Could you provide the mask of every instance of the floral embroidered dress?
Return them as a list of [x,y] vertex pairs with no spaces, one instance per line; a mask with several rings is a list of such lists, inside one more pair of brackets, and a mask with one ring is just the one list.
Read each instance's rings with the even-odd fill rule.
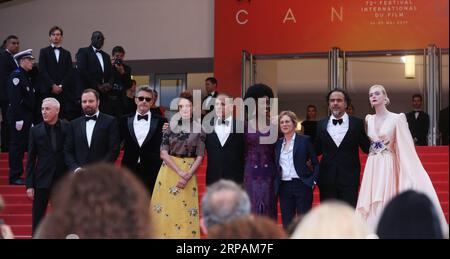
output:
[[[179,175],[163,162],[157,177],[151,200],[151,217],[152,225],[154,230],[153,234],[154,238],[170,238],[187,239],[200,237],[198,191],[196,174],[194,174],[184,189],[176,188],[177,182],[181,179]],[[161,146],[161,150],[166,150],[178,167],[187,172],[197,156],[203,156],[205,144],[205,135],[202,133],[185,133],[189,130],[182,131],[178,133],[171,132],[170,127],[164,132]]]
[[381,126],[379,126],[378,133],[375,127],[375,115],[366,115],[367,130],[367,134],[371,140],[371,145],[369,154],[366,162],[356,209],[356,213],[362,217],[374,231],[385,206],[395,195],[406,190],[411,189],[424,193],[429,197],[435,206],[443,227],[448,230],[448,226],[437,196],[431,181],[420,160],[416,152],[412,137],[408,127],[406,116],[402,113],[400,114],[390,113]]

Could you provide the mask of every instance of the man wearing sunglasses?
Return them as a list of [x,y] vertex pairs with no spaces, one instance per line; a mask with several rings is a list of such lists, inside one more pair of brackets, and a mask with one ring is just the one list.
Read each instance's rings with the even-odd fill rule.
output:
[[122,117],[120,124],[121,140],[124,141],[124,152],[122,161],[122,165],[132,171],[143,183],[150,194],[153,190],[157,175],[162,162],[160,158],[160,147],[163,133],[162,128],[164,124],[167,120],[159,115],[150,111],[151,108],[155,101],[153,91],[149,86],[140,86],[135,93],[135,100],[137,107],[137,112]]

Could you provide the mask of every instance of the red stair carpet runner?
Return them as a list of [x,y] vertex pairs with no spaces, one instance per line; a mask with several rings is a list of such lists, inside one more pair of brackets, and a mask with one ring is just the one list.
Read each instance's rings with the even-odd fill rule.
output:
[[[3,197],[5,201],[5,210],[0,214],[0,218],[4,220],[6,224],[11,226],[16,238],[31,238],[31,201],[25,196],[25,186],[10,186],[8,183],[8,153],[0,153],[0,193]],[[420,158],[425,168],[429,174],[437,193],[448,222],[449,218],[449,146],[438,146],[436,147],[418,147],[417,150]],[[198,182],[200,197],[201,198],[205,190],[205,182],[206,158],[198,171]],[[319,194],[317,188],[314,193],[314,198],[313,207],[319,204]],[[362,168],[364,168],[364,164],[368,156],[361,153]],[[281,222],[281,215],[277,221]]]

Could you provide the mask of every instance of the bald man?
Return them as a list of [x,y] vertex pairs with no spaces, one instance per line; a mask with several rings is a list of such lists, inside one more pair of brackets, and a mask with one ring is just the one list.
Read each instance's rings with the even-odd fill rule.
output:
[[43,119],[43,121],[30,129],[28,156],[26,171],[26,195],[33,201],[32,216],[32,228],[34,233],[39,223],[45,214],[48,203],[51,190],[57,180],[58,180],[68,171],[64,161],[64,141],[68,128],[68,123],[59,119],[60,103],[54,98],[47,98],[43,100],[41,111]]

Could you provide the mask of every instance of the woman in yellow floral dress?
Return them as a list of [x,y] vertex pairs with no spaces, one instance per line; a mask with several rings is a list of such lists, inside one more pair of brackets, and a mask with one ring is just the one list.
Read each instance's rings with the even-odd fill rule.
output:
[[163,160],[153,191],[151,201],[152,224],[154,227],[153,237],[157,238],[176,238],[183,239],[200,237],[199,216],[199,207],[197,181],[195,173],[203,160],[205,135],[201,131],[201,124],[192,120],[192,95],[185,92],[180,95],[180,99],[178,103],[178,108],[181,118],[176,125],[172,125],[164,131],[161,147],[161,157]]

